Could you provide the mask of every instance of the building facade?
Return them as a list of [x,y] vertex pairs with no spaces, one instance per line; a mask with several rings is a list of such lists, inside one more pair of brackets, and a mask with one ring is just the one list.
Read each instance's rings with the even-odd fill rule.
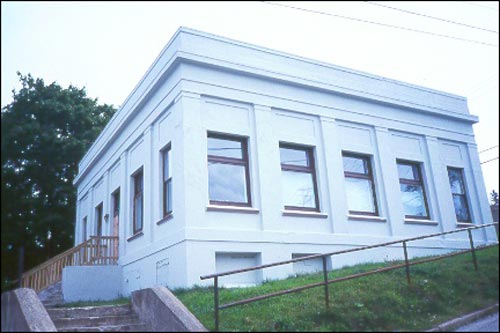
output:
[[[198,279],[202,275],[253,265],[275,262],[311,254],[328,252],[492,222],[472,126],[479,119],[469,113],[466,98],[259,47],[181,27],[163,50],[80,162],[78,175],[74,182],[78,190],[75,243],[79,244],[92,235],[115,235],[119,237],[119,262],[123,294],[157,284],[172,288],[212,284]],[[222,284],[243,286],[314,270],[321,264],[313,261],[278,267],[222,278]],[[437,254],[468,247],[467,233],[457,233],[407,244],[411,256]],[[336,257],[328,264],[334,268],[362,262],[402,258],[399,246]],[[492,228],[474,231],[474,241],[478,245],[496,242],[496,234]]]

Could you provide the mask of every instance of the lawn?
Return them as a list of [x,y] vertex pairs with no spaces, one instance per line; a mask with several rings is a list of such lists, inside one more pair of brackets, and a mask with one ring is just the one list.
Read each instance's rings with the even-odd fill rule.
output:
[[[470,253],[410,267],[412,284],[408,286],[404,268],[347,281],[340,282],[329,286],[330,308],[325,309],[324,286],[227,309],[220,310],[220,331],[413,331],[424,330],[450,319],[482,308],[497,303],[499,298],[499,274],[498,247],[477,251],[479,271],[475,272]],[[257,287],[236,289],[220,289],[220,304],[312,283],[323,281],[322,273],[300,276],[278,281],[268,281]],[[198,288],[184,290],[174,290],[174,294],[188,307],[209,330],[214,330],[213,309],[213,288]],[[330,279],[397,263],[395,262],[358,265],[329,272]]]

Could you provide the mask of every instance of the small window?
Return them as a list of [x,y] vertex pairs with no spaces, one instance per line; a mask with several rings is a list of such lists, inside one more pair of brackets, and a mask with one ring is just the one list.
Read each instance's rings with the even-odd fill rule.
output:
[[344,173],[349,211],[351,214],[374,215],[378,215],[378,210],[374,185],[373,176],[370,159],[368,156],[357,155],[344,153],[343,158]]
[[245,138],[222,135],[217,135],[208,133],[208,151],[207,156],[208,164],[209,186],[209,199],[211,204],[245,206],[251,206],[248,154],[247,139]]
[[142,231],[143,225],[143,169],[136,173],[133,177],[133,233],[135,234]]
[[400,187],[404,209],[405,217],[410,218],[428,219],[430,218],[428,210],[426,195],[421,173],[420,164],[412,162],[402,161],[397,161],[397,166],[399,177]]
[[103,210],[103,204],[102,202],[96,207],[95,212],[96,210],[96,217],[97,231],[96,235],[98,236],[102,236],[102,228]]
[[162,152],[162,170],[163,168],[162,177],[162,184],[163,214],[164,218],[172,213],[172,191],[171,160],[170,156],[171,148],[170,143]]
[[456,217],[458,222],[471,223],[471,215],[470,217],[469,207],[466,195],[464,179],[463,174],[463,170],[456,168],[448,168],[448,173],[450,186],[453,199]]
[[87,216],[85,216],[82,221],[82,242],[85,242],[87,239]]
[[280,153],[282,176],[281,175],[284,205],[285,209],[296,210],[304,210],[319,211],[319,205],[317,191],[315,168],[314,162],[313,149],[308,147],[303,147],[285,144],[280,144]]

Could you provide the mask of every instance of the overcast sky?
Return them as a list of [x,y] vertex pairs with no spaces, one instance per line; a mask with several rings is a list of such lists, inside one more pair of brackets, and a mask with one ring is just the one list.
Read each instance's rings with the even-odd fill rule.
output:
[[[104,103],[120,106],[179,26],[183,26],[290,53],[467,97],[471,114],[479,116],[480,122],[473,126],[479,151],[497,146],[480,154],[487,191],[495,189],[498,193],[499,145],[499,2],[234,2],[56,2],[1,2],[1,103],[2,107],[12,101],[11,90],[20,88],[16,71],[44,79],[47,84],[55,81],[65,88],[70,84],[87,89],[88,95]],[[427,31],[427,34],[409,30]]]

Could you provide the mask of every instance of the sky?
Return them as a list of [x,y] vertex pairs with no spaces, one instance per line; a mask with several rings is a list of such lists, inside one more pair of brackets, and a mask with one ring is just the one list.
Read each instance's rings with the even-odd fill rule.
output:
[[21,88],[16,71],[44,79],[47,85],[55,81],[64,88],[71,84],[80,88],[85,87],[89,97],[97,98],[99,102],[120,106],[179,27],[183,26],[257,45],[434,89],[467,97],[470,113],[479,117],[479,123],[473,125],[487,191],[495,190],[499,193],[499,33],[499,3],[495,1],[397,2],[181,2],[1,2],[1,107],[12,102],[12,90]]

